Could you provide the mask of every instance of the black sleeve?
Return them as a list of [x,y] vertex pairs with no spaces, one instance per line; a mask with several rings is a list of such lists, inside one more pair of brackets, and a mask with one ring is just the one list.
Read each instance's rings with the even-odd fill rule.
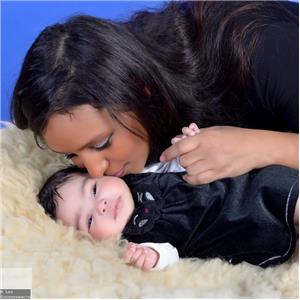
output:
[[296,235],[294,223],[294,216],[295,208],[298,197],[298,178],[299,174],[297,170],[281,166],[271,166],[258,170],[254,170],[244,175],[237,177],[224,179],[218,182],[223,183],[226,191],[225,196],[221,202],[221,207],[217,215],[213,218],[205,225],[204,219],[198,231],[187,248],[188,256],[209,257],[221,257],[234,264],[244,261],[253,264],[265,267],[282,263],[292,256],[296,246]]
[[253,105],[260,106],[277,120],[280,124],[279,128],[284,131],[299,132],[299,66],[299,57],[298,42],[299,29],[297,24],[284,22],[274,24],[265,29],[263,32],[255,54],[253,58],[252,73],[257,97],[253,100],[258,102]]

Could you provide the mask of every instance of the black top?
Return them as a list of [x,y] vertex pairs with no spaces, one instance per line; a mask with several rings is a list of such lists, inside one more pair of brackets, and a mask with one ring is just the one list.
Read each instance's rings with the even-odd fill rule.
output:
[[232,263],[237,263],[244,261],[264,267],[269,265],[281,263],[288,259],[294,251],[296,241],[293,217],[298,196],[298,171],[290,168],[279,166],[271,166],[260,170],[254,170],[247,174],[234,178],[227,178],[208,184],[195,186],[187,183],[182,179],[180,173],[158,173],[132,174],[124,177],[132,192],[135,203],[135,209],[131,218],[123,232],[123,236],[130,241],[138,243],[145,242],[168,242],[177,248],[180,257],[190,257],[209,258],[218,257],[223,258]]
[[[299,27],[295,20],[283,20],[275,22],[267,26],[262,30],[256,50],[251,62],[251,73],[253,81],[250,90],[250,96],[251,106],[249,109],[248,116],[246,116],[245,127],[282,131],[299,132]],[[298,17],[298,4],[284,1],[281,1],[281,5]]]
[[[254,53],[250,54],[250,70],[249,85],[246,92],[243,96],[233,87],[222,101],[226,104],[228,111],[232,110],[232,114],[238,114],[237,119],[225,124],[242,127],[286,132],[299,132],[299,26],[297,21],[299,16],[298,3],[294,3],[287,1],[279,1],[278,6],[291,13],[291,17],[279,10],[267,11],[269,5],[266,5],[265,12],[266,15],[272,15],[272,19],[265,25],[260,28],[259,36]],[[228,75],[236,71],[225,66],[223,72]],[[227,85],[225,77],[223,85]],[[230,50],[224,47],[224,51]],[[250,39],[251,30],[248,34]],[[235,34],[229,31],[228,34]],[[212,124],[215,125],[225,125],[223,124]],[[219,5],[223,5],[222,0]],[[224,57],[229,54],[224,53]]]
[[249,112],[249,116],[252,115],[253,127],[283,131],[299,132],[299,60],[298,38],[299,34],[298,25],[283,23],[276,26],[268,28],[264,31],[262,40],[259,45],[256,53],[252,67],[253,81],[253,93],[251,98],[254,110]]
[[[268,10],[268,5],[265,6],[264,11],[267,20],[265,25],[255,29],[258,34],[257,42],[254,53],[249,53],[249,66],[250,70],[249,84],[246,91],[241,92],[236,90],[235,84],[232,86],[222,100],[227,111],[231,114],[237,116],[229,121],[225,120],[225,124],[228,125],[259,129],[272,130],[286,132],[299,132],[299,27],[298,23],[299,13],[299,4],[288,1],[273,1],[275,5],[282,8],[282,10]],[[235,70],[233,65],[231,69],[227,64],[223,64],[223,72],[225,78],[220,80],[216,85],[228,87],[230,85],[226,80]],[[245,51],[248,51],[247,47],[253,33],[249,30],[243,40]],[[229,46],[223,49],[224,61],[228,56]],[[238,24],[236,24],[235,32],[228,30],[226,34],[231,35],[237,34],[238,30]],[[221,7],[226,3],[230,7],[232,1],[219,1]],[[208,126],[217,125],[225,125],[219,122],[218,124],[211,124]],[[240,18],[238,22],[245,22],[244,18]],[[211,28],[204,28],[208,32]],[[214,87],[218,91],[218,86]],[[216,110],[215,113],[221,113]],[[183,5],[184,8],[188,7]]]

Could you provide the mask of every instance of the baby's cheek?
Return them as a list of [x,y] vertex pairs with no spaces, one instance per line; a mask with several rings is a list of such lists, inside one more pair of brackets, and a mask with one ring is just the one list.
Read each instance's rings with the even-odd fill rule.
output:
[[116,230],[116,225],[111,222],[95,222],[91,228],[90,233],[93,238],[98,241],[110,239],[118,235],[119,231],[120,230]]

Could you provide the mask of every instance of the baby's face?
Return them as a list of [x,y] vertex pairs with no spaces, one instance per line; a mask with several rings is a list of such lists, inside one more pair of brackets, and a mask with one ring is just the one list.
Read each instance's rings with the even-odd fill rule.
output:
[[64,224],[75,227],[78,230],[87,232],[96,240],[102,240],[111,238],[121,233],[132,214],[134,209],[134,202],[130,190],[124,181],[117,177],[105,176],[97,178],[92,178],[85,174],[74,174],[70,179],[57,190],[61,197],[56,198],[57,202],[56,215],[57,219],[62,220]]

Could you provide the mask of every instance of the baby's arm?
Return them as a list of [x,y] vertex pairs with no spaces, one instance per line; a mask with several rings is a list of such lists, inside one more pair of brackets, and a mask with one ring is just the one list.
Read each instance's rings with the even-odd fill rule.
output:
[[175,263],[179,261],[179,257],[177,249],[168,243],[140,243],[142,244],[129,243],[129,244],[125,252],[124,257],[125,262],[143,270],[162,270],[168,266]]

